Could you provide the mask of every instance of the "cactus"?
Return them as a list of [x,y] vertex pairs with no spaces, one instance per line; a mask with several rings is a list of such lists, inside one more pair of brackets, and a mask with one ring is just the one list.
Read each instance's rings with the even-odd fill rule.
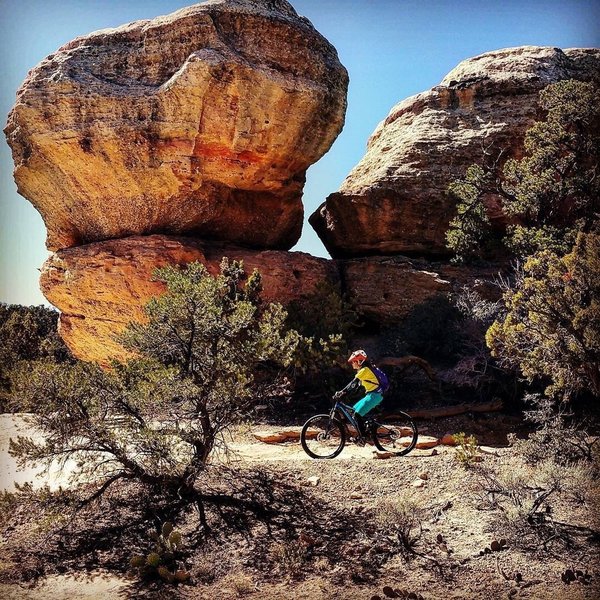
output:
[[162,566],[160,566],[157,570],[158,575],[164,580],[170,583],[172,583],[175,579],[175,578],[174,574],[169,571],[166,567]]
[[167,539],[173,531],[174,529],[173,524],[170,522],[165,522],[162,527],[162,535],[164,539]]
[[155,552],[151,552],[147,557],[146,562],[150,567],[156,567],[160,564],[161,558],[159,554]]
[[170,583],[182,583],[188,581],[190,577],[190,573],[181,567],[182,563],[176,560],[175,552],[182,545],[182,536],[180,532],[175,530],[173,524],[169,522],[165,522],[161,528],[161,533],[150,532],[149,537],[154,543],[154,551],[147,554],[147,556],[136,555],[131,558],[130,563],[131,568],[137,570],[140,575],[145,576],[154,574],[159,576],[164,581]]
[[146,563],[146,561],[144,557],[140,555],[135,555],[130,561],[130,566],[133,568],[138,568],[143,567]]
[[177,531],[173,531],[169,536],[169,543],[175,548],[179,547],[181,545],[182,539],[181,533]]

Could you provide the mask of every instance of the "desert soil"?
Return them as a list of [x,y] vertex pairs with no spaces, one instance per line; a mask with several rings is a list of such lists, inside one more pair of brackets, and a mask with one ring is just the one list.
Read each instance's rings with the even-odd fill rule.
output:
[[[334,520],[336,514],[352,515],[357,529],[347,533],[348,543],[337,537],[335,553],[317,552],[299,576],[288,572],[282,562],[266,574],[246,559],[236,563],[232,556],[243,553],[244,540],[236,540],[222,548],[229,567],[215,568],[218,576],[204,582],[195,577],[195,585],[167,586],[155,585],[142,592],[129,575],[101,570],[47,574],[34,584],[8,582],[0,583],[0,598],[62,600],[104,598],[179,598],[221,600],[243,597],[262,599],[311,599],[342,598],[369,600],[377,596],[384,598],[384,586],[419,593],[426,600],[506,598],[580,600],[600,599],[600,570],[596,553],[582,547],[568,556],[544,553],[536,556],[509,545],[498,552],[480,553],[503,534],[495,529],[493,511],[482,511],[477,469],[464,469],[456,464],[454,448],[439,445],[435,450],[415,450],[406,457],[376,460],[372,446],[361,448],[351,444],[333,461],[314,461],[304,454],[298,442],[267,444],[255,440],[250,427],[235,432],[227,459],[233,468],[251,471],[259,466],[313,500],[315,513],[323,509],[325,519]],[[469,416],[419,423],[428,435],[440,436],[451,430],[478,434],[487,442],[480,460],[491,467],[515,460],[506,442],[506,431],[518,428],[518,419],[503,414]],[[422,535],[415,548],[420,555],[410,556],[384,551],[394,539],[393,527],[373,536],[372,524],[389,503],[407,493],[423,507]],[[47,482],[54,488],[69,482],[54,469],[46,478],[35,478],[36,470],[22,471],[8,454],[8,438],[28,430],[21,415],[0,416],[0,459],[3,489],[11,489],[13,481],[33,481],[35,486]],[[568,568],[589,569],[593,583],[564,585],[560,575]],[[307,528],[305,535],[315,549],[322,549],[332,542]],[[10,534],[0,540],[0,552],[11,544]],[[577,521],[583,513],[563,515]],[[267,536],[258,543],[273,544]],[[0,574],[6,561],[0,556]]]

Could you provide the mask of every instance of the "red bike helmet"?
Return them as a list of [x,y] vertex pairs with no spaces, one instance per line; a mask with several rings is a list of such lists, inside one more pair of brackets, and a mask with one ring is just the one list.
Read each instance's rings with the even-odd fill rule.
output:
[[360,349],[362,350],[357,350],[353,352],[350,356],[348,360],[348,363],[358,362],[361,366],[363,362],[367,360],[367,355],[364,350]]

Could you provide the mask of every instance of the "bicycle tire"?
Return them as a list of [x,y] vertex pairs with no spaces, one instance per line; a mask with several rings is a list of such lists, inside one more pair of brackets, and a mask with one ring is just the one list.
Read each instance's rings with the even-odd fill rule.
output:
[[[336,419],[331,419],[330,415],[326,414],[320,414],[312,417],[307,420],[302,429],[300,439],[302,447],[308,456],[315,459],[331,459],[336,457],[343,450],[346,440],[345,427]],[[317,430],[316,434],[309,434],[309,430]],[[324,454],[316,451],[323,449]]]
[[416,445],[418,438],[418,430],[412,418],[406,413],[400,412],[394,420],[394,424],[381,423],[377,421],[373,420],[372,441],[379,451],[391,452],[398,456],[403,456],[409,453]]

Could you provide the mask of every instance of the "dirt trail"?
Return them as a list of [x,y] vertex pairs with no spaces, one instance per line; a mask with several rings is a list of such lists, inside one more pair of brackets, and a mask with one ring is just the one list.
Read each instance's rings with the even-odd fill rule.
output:
[[[14,491],[14,483],[31,482],[35,489],[47,484],[51,489],[66,488],[74,484],[72,478],[76,470],[76,461],[67,461],[62,470],[57,463],[53,463],[48,473],[44,473],[42,466],[22,468],[18,466],[17,462],[8,452],[10,439],[22,435],[30,436],[37,440],[44,439],[27,421],[28,416],[23,414],[1,414],[0,419],[0,490]],[[256,440],[250,432],[228,441],[228,456],[216,454],[215,460],[248,463],[278,461],[313,461],[305,453],[297,440],[278,444],[269,444]],[[349,441],[342,452],[335,460],[373,460],[375,449],[369,443],[363,448]],[[409,457],[430,456],[432,451],[413,450]],[[268,427],[260,426],[261,431],[280,431],[280,427]],[[448,449],[439,445],[436,452],[443,452]]]

